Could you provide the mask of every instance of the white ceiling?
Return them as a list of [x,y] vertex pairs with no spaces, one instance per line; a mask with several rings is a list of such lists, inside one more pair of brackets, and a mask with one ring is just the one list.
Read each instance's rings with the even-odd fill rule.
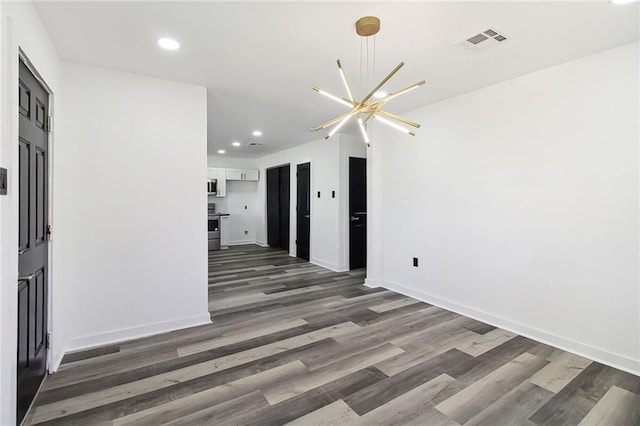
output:
[[[386,110],[399,113],[501,81],[637,40],[639,36],[638,3],[620,6],[607,2],[391,2],[146,2],[127,1],[83,2],[37,2],[37,9],[63,59],[205,86],[208,90],[208,149],[211,154],[224,148],[229,156],[256,157],[325,136],[307,129],[343,112],[345,108],[311,91],[313,84],[341,96],[345,96],[335,61],[340,58],[353,85],[365,92],[402,60],[407,64],[388,84],[389,91],[426,79],[427,85],[390,102]],[[368,14],[381,18],[381,31],[376,37],[376,77],[360,77],[360,38],[355,33],[354,21]],[[508,41],[495,48],[476,54],[469,53],[453,44],[491,26],[509,37]],[[155,42],[162,36],[174,37],[182,44],[177,52],[163,51]],[[263,130],[263,137],[257,138],[250,134],[255,129]],[[230,146],[234,139],[243,143],[239,149]],[[246,146],[253,141],[264,143],[262,147]],[[373,43],[371,39],[368,54],[373,57]]]

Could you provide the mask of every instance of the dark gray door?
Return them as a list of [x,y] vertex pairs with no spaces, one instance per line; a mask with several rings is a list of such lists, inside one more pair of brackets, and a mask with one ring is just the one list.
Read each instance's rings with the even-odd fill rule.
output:
[[290,165],[267,169],[267,239],[269,246],[289,250],[290,203]]
[[366,159],[350,157],[349,162],[349,185],[350,243],[349,247],[350,269],[358,269],[366,266],[367,225],[367,208],[366,185]]
[[279,172],[278,168],[266,169],[266,194],[267,198],[266,202],[267,206],[267,241],[269,246],[274,247],[280,247],[280,193],[279,189],[280,185],[279,178]]
[[297,223],[296,246],[296,256],[305,260],[309,260],[310,252],[310,167],[310,163],[305,163],[297,165]]
[[18,171],[19,189],[19,278],[17,285],[18,297],[17,396],[17,419],[19,424],[32,401],[45,375],[47,355],[47,320],[48,230],[48,196],[47,192],[48,182],[47,174],[48,156],[47,149],[48,135],[49,95],[21,60],[19,66],[19,150],[19,167]]

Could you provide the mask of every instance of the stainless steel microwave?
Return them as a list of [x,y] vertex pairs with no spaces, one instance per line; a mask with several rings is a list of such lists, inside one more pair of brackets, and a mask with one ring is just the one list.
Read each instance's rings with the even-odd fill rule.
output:
[[207,182],[207,191],[208,195],[217,195],[217,179],[208,179]]

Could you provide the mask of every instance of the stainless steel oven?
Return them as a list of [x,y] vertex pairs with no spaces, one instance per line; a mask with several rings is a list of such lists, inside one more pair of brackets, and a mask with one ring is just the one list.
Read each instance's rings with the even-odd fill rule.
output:
[[216,215],[208,215],[208,250],[220,250],[220,216]]
[[208,250],[220,250],[220,215],[216,214],[216,208],[215,203],[208,203]]

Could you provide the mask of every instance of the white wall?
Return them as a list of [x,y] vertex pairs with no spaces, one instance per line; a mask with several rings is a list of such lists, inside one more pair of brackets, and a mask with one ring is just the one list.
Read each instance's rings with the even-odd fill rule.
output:
[[[17,279],[18,275],[17,258],[17,169],[18,112],[16,107],[17,103],[18,69],[18,51],[20,47],[54,93],[52,98],[54,117],[54,128],[57,123],[56,114],[60,92],[59,87],[59,60],[56,50],[43,27],[33,4],[25,2],[0,2],[0,167],[8,168],[9,180],[8,196],[0,196],[0,343],[0,424],[9,425],[15,422],[16,397],[15,393],[16,375],[16,337]],[[54,152],[57,141],[54,136],[49,152]]]
[[61,114],[56,137],[61,140],[55,154],[54,188],[55,198],[53,209],[55,219],[53,249],[55,256],[55,324],[61,323],[66,331],[65,351],[209,322],[207,303],[206,197],[202,184],[206,179],[206,92],[205,88],[94,67],[63,63]]
[[[223,213],[230,213],[228,224],[230,228],[230,245],[245,244],[252,244],[256,242],[256,225],[258,221],[258,217],[261,213],[258,209],[257,201],[258,193],[258,182],[240,181],[227,181],[227,193],[225,197],[216,197],[210,196],[208,201],[216,204],[216,211]],[[254,169],[258,168],[256,159],[249,159],[217,155],[208,155],[208,167],[229,168]],[[260,176],[261,180],[265,176]]]
[[[414,140],[389,130],[373,144],[374,172],[381,180],[374,192],[380,208],[374,221],[385,225],[370,227],[370,238],[377,241],[374,255],[384,263],[371,279],[382,280],[382,285],[619,367],[640,374],[639,208],[638,43],[634,43],[495,85],[408,113],[407,117],[423,124]],[[420,268],[411,267],[413,256],[420,258]]]
[[[348,210],[345,214],[345,203],[349,201],[346,188],[348,180],[348,156],[366,157],[365,144],[357,144],[348,136],[338,134],[329,140],[318,140],[300,146],[263,157],[258,162],[261,176],[266,176],[266,169],[286,164],[290,164],[291,176],[290,192],[291,196],[290,223],[290,255],[296,256],[296,203],[297,183],[295,178],[297,165],[311,162],[311,216],[310,241],[310,262],[338,271],[348,270],[348,244],[345,249],[345,225],[348,220]],[[258,199],[260,214],[256,233],[257,243],[266,245],[267,238],[266,221],[266,179],[261,179],[258,189]],[[331,197],[332,191],[336,191],[336,198]],[[319,190],[321,197],[316,197]]]

